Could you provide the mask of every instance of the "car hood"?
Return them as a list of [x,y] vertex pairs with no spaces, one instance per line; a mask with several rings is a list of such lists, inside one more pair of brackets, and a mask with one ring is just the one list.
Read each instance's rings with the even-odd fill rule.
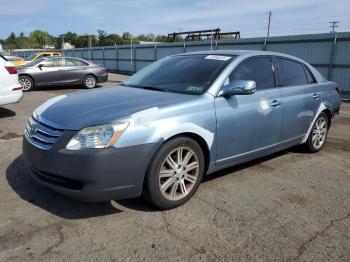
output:
[[154,107],[160,108],[166,106],[176,103],[183,102],[193,99],[193,95],[189,95],[174,93],[148,90],[137,88],[133,88],[117,86],[78,92],[66,95],[62,95],[49,100],[34,111],[34,115],[42,121],[56,128],[68,130],[79,130],[85,127],[103,124],[110,123],[120,118],[125,117],[137,112]]

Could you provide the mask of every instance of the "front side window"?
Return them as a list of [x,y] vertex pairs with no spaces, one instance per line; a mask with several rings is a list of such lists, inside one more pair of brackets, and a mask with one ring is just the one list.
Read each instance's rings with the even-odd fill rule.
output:
[[75,66],[85,66],[89,65],[85,62],[81,60],[72,58],[66,58],[65,62],[65,66],[70,66],[68,67]]
[[199,94],[203,94],[211,85],[226,66],[233,61],[236,56],[220,55],[179,55],[164,58],[153,63],[138,72],[124,82],[125,86],[150,89],[154,89],[162,91],[174,92],[181,93],[198,95]]
[[306,73],[305,75],[304,65],[298,62],[287,59],[282,58],[278,58],[277,60],[278,64],[279,80],[280,86],[284,87],[285,86],[289,86],[302,85],[307,84]]
[[35,66],[44,61],[45,61],[45,58],[41,58],[34,60],[22,66],[25,67],[30,67]]
[[62,59],[52,59],[48,60],[42,64],[46,67],[61,67],[62,65]]
[[229,82],[236,80],[251,80],[256,82],[256,90],[262,90],[272,88],[275,86],[274,80],[274,76],[273,74],[271,61],[270,57],[252,57],[254,58],[249,58],[240,63],[233,72],[229,75]]

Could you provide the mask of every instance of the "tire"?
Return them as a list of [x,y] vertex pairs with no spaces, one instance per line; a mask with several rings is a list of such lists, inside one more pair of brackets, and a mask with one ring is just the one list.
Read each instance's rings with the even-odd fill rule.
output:
[[317,118],[310,132],[307,142],[305,143],[305,147],[308,152],[314,153],[320,151],[323,147],[325,143],[327,136],[329,128],[329,121],[330,121],[326,113],[322,112]]
[[[201,148],[196,141],[187,137],[177,137],[167,142],[158,150],[149,167],[146,176],[144,186],[143,197],[152,204],[158,208],[165,210],[177,207],[188,201],[194,194],[198,188],[203,176],[205,168],[205,162],[203,153]],[[176,164],[177,168],[173,168]],[[183,157],[178,158],[179,155]],[[161,169],[162,171],[162,178],[161,175]],[[186,173],[186,167],[188,170]]]
[[88,75],[83,78],[83,84],[84,88],[89,89],[95,88],[97,84],[97,80],[95,76],[91,75]]
[[23,91],[27,92],[35,90],[35,85],[33,81],[30,77],[26,76],[19,76],[19,83],[21,84]]

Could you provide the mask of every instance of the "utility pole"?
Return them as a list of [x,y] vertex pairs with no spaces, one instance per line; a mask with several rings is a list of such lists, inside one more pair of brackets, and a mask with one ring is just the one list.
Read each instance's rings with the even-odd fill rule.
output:
[[183,32],[181,31],[185,29],[180,27],[178,28],[177,28],[180,33]]
[[267,38],[269,38],[270,32],[271,19],[272,13],[273,12],[269,11],[268,21],[267,34]]
[[265,37],[264,43],[263,50],[266,50],[267,40],[269,38],[270,32],[271,19],[272,13],[270,10],[268,14],[268,19],[267,32],[266,39]]
[[330,25],[331,29],[331,33],[335,33],[335,28],[337,28],[339,23],[339,21],[332,21],[328,22],[332,25]]
[[133,63],[133,37],[131,34],[130,38],[131,36],[130,43],[130,61],[131,67],[132,69]]

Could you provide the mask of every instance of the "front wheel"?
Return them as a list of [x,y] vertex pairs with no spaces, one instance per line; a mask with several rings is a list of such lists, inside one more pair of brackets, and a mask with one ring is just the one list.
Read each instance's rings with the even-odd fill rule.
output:
[[83,80],[83,84],[86,89],[90,89],[95,88],[97,84],[97,80],[96,77],[95,77],[91,75],[86,75],[88,76],[85,76]]
[[328,116],[323,111],[318,117],[315,122],[312,128],[307,141],[305,145],[307,150],[312,153],[320,151],[324,145],[325,142],[327,137],[329,126],[329,121]]
[[162,209],[169,209],[177,207],[185,203],[191,198],[198,188],[204,173],[204,156],[201,148],[195,140],[185,137],[179,137],[165,143],[157,153],[152,162],[146,176],[144,191],[144,197],[152,204]]

